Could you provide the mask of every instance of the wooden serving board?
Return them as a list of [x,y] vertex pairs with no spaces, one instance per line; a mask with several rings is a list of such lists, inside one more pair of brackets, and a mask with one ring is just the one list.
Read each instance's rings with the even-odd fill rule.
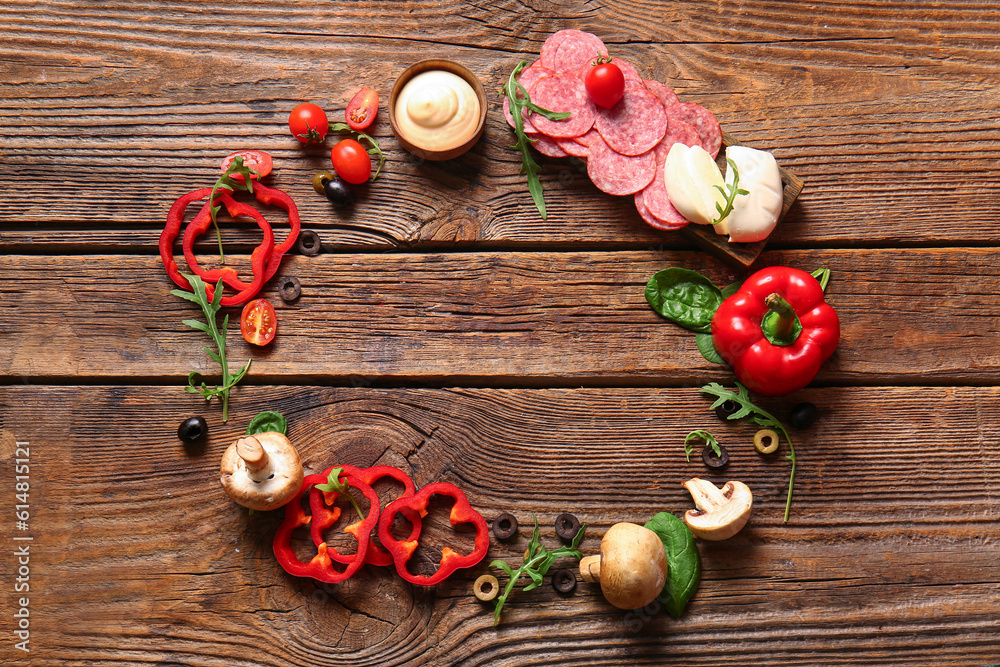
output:
[[[717,258],[738,269],[746,269],[754,263],[766,246],[767,240],[750,243],[730,243],[726,235],[717,234],[710,225],[691,224],[679,230],[683,236]],[[783,186],[783,203],[779,218],[779,223],[785,216],[804,186],[804,182],[790,171],[779,166],[779,170]],[[723,143],[717,161],[723,171],[726,165],[724,151],[725,147],[742,144],[723,131]]]

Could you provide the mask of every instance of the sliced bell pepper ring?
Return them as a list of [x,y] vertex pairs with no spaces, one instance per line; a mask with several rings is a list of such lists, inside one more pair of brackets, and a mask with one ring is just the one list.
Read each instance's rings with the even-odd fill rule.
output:
[[[473,509],[463,492],[452,484],[443,482],[429,484],[410,497],[401,497],[392,502],[384,509],[380,518],[378,535],[382,544],[392,556],[397,571],[402,578],[410,583],[427,586],[438,584],[459,569],[471,567],[479,563],[486,555],[489,545],[489,530],[485,519]],[[468,523],[475,527],[474,547],[469,554],[463,555],[446,546],[442,548],[442,557],[436,572],[429,576],[413,574],[407,568],[407,564],[418,546],[417,539],[397,540],[392,536],[391,531],[396,515],[406,509],[415,511],[422,517],[426,516],[430,498],[436,495],[451,497],[455,500],[450,513],[450,521],[452,525]]]
[[[192,290],[189,281],[182,276],[173,255],[173,243],[182,230],[184,213],[191,203],[210,196],[212,188],[202,188],[183,195],[174,202],[168,212],[165,227],[161,233],[158,246],[161,258],[168,275],[175,284],[185,290]],[[203,207],[204,212],[208,210],[207,200]]]
[[347,564],[342,572],[334,568],[330,555],[331,547],[324,541],[317,544],[317,554],[308,562],[299,561],[291,544],[293,533],[297,528],[310,524],[314,517],[306,514],[301,501],[303,495],[310,492],[315,485],[327,483],[327,475],[315,474],[304,478],[301,490],[286,506],[285,519],[275,534],[273,549],[277,560],[285,571],[295,576],[308,577],[328,583],[339,583],[349,578],[363,566],[370,542],[369,535],[379,520],[379,497],[371,487],[352,475],[343,475],[348,485],[361,491],[369,501],[370,507],[366,517],[344,528],[344,532],[354,535],[358,545],[355,559]]
[[[183,252],[191,272],[199,276],[209,285],[213,285],[221,279],[224,284],[238,291],[238,295],[247,295],[244,300],[248,301],[262,288],[265,281],[266,264],[271,258],[274,246],[273,232],[269,224],[257,210],[245,204],[238,202],[226,193],[216,196],[226,207],[232,217],[247,216],[252,217],[264,233],[263,242],[252,251],[251,260],[253,279],[249,284],[240,280],[236,269],[231,267],[208,269],[201,268],[194,254],[193,247],[195,241],[208,230],[212,223],[211,217],[207,205],[190,221],[185,229],[182,244]],[[239,305],[245,301],[239,301],[230,305]]]
[[[255,182],[253,194],[262,204],[281,208],[287,213],[290,231],[281,244],[273,245],[264,258],[263,269],[259,272],[255,271],[255,279],[250,285],[257,283],[256,276],[261,275],[261,287],[278,272],[282,257],[297,241],[301,225],[296,205],[290,196],[280,190]],[[183,225],[184,212],[191,203],[211,196],[213,188],[201,188],[181,196],[173,204],[168,212],[166,224],[159,241],[160,256],[169,277],[182,289],[191,290],[190,284],[181,274],[173,255],[173,244]],[[231,274],[227,269],[217,269],[216,279],[206,279],[210,299],[213,291],[211,283],[223,278],[223,283],[240,292],[247,290],[248,284],[239,280],[234,269]],[[255,292],[238,300],[232,295],[223,298],[222,305],[226,306],[241,305],[255,296]],[[196,217],[200,223],[202,215],[210,216],[208,200]],[[260,223],[263,217],[258,218],[247,212]],[[224,192],[215,197],[230,196]],[[186,258],[191,265],[192,254]],[[248,205],[245,210],[252,210]]]
[[281,190],[269,187],[259,182],[254,182],[254,194],[257,200],[265,205],[278,207],[284,210],[288,216],[289,232],[285,239],[274,247],[271,258],[267,261],[267,272],[265,276],[265,283],[275,275],[279,268],[281,259],[295,244],[300,232],[301,224],[296,205],[290,196]]
[[[412,497],[416,492],[415,485],[410,477],[403,471],[390,466],[378,466],[361,469],[346,464],[340,466],[346,474],[351,474],[370,486],[385,478],[391,478],[403,484],[404,488],[400,498]],[[337,514],[332,519],[325,516],[325,505],[332,505],[331,492],[321,491],[314,487],[311,492],[310,504],[314,517],[318,515],[325,517],[318,525],[315,518],[311,530],[314,543],[318,545],[317,536],[322,535],[322,531],[335,523],[340,512],[340,508],[332,508]],[[366,564],[386,567],[394,564],[393,556],[374,541],[370,541],[366,558]],[[405,508],[401,511],[412,526],[408,540],[417,540],[422,528],[422,520],[420,514],[413,510]],[[333,550],[329,557],[338,562],[345,563],[352,561],[356,558],[357,554],[341,554]],[[329,524],[320,529],[316,527],[328,520]],[[332,467],[323,473],[329,475]],[[321,495],[325,497],[320,501],[317,497]]]

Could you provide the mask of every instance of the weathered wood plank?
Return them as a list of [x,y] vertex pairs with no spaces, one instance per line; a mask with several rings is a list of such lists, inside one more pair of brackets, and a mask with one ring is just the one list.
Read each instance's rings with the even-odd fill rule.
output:
[[[287,257],[280,273],[299,277],[304,290],[297,304],[282,304],[273,281],[264,293],[279,309],[279,334],[270,347],[250,349],[231,325],[229,355],[231,364],[254,358],[248,382],[308,382],[312,376],[343,384],[358,377],[377,382],[425,381],[451,383],[690,384],[710,375],[726,377],[726,370],[703,360],[690,333],[657,317],[643,298],[644,284],[655,271],[677,265],[700,271],[722,286],[737,278],[729,268],[699,252],[329,254]],[[992,383],[1000,367],[998,308],[1000,273],[992,249],[847,251],[843,250],[766,252],[762,265],[785,264],[811,270],[824,266],[834,272],[828,294],[842,321],[842,343],[818,377],[819,384]],[[0,373],[21,378],[156,378],[183,383],[188,371],[218,372],[201,349],[210,339],[182,325],[182,319],[202,316],[194,306],[168,294],[172,286],[157,258],[94,255],[65,257],[0,256],[0,274],[12,278],[0,286],[0,343],[10,352],[0,359]]]
[[[749,653],[761,664],[925,665],[928,654],[944,665],[985,664],[995,657],[995,626],[1000,616],[1000,544],[994,539],[1000,469],[993,454],[1000,434],[1000,388],[827,388],[804,392],[821,409],[821,420],[808,431],[793,431],[800,463],[791,522],[781,523],[788,462],[752,452],[752,425],[720,423],[695,389],[420,389],[241,387],[228,426],[210,413],[210,439],[203,451],[186,451],[174,434],[181,418],[202,411],[200,400],[168,387],[51,387],[31,385],[0,387],[0,459],[10,465],[16,440],[31,446],[31,545],[32,665],[139,664],[237,665],[415,665],[419,664],[502,665],[738,664]],[[569,510],[591,525],[583,549],[593,552],[606,528],[618,521],[644,521],[657,511],[680,513],[691,505],[679,482],[694,475],[743,480],[756,491],[755,514],[747,528],[730,542],[699,545],[705,571],[702,586],[683,619],[616,611],[585,583],[565,599],[548,587],[515,595],[499,629],[469,591],[474,578],[488,569],[485,563],[431,590],[414,590],[393,573],[370,568],[346,585],[322,587],[285,575],[275,563],[269,544],[281,516],[245,514],[227,500],[216,481],[219,455],[254,413],[267,408],[284,412],[309,472],[340,462],[395,465],[412,474],[418,485],[445,480],[458,483],[485,517],[509,510],[526,522],[537,511],[545,543],[556,543],[551,524],[557,513]],[[682,439],[691,428],[711,428],[731,450],[732,462],[721,476],[684,460]],[[528,538],[524,526],[515,541],[492,544],[490,556],[516,561]],[[13,476],[4,475],[0,491],[11,498]],[[780,415],[790,407],[787,399],[769,406]],[[11,617],[2,616],[0,629],[9,635]],[[954,433],[975,434],[957,447]]]
[[546,34],[566,25],[594,30],[651,76],[666,80],[685,98],[716,111],[725,129],[746,144],[775,151],[780,163],[804,179],[808,186],[771,243],[781,246],[979,243],[1000,242],[993,196],[1000,179],[994,154],[1000,128],[994,109],[998,80],[997,15],[986,6],[929,7],[920,2],[881,8],[836,1],[789,9],[786,3],[766,3],[749,12],[728,12],[698,3],[642,3],[595,8],[582,14],[575,8],[526,9],[523,3],[487,5],[403,3],[330,9],[302,5],[246,11],[192,2],[145,19],[145,6],[95,10],[66,4],[41,13],[32,5],[10,7],[3,17],[5,78],[0,85],[0,176],[10,189],[0,203],[0,246],[20,253],[42,244],[71,248],[87,245],[152,248],[165,212],[175,196],[211,181],[218,159],[232,150],[252,146],[273,152],[279,164],[275,183],[295,195],[308,225],[329,230],[330,242],[344,248],[436,247],[442,244],[595,246],[679,243],[673,234],[658,233],[641,222],[628,199],[599,194],[571,161],[544,160],[544,179],[551,217],[542,222],[532,205],[498,105],[491,112],[485,138],[471,154],[448,165],[420,164],[396,145],[384,117],[373,130],[390,156],[385,176],[362,195],[351,215],[338,214],[308,186],[312,173],[328,165],[326,150],[304,153],[286,131],[286,114],[298,100],[313,99],[341,109],[355,89],[366,83],[387,92],[396,73],[429,53],[461,59],[495,90],[520,57],[532,58]]

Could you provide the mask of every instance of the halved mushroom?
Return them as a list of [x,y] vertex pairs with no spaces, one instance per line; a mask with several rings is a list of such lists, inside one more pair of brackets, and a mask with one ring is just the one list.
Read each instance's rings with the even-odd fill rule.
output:
[[600,554],[586,557],[580,561],[580,573],[585,582],[600,582],[603,593],[608,602],[621,609],[637,609],[650,603],[660,594],[666,581],[668,565],[662,540],[652,531],[640,525],[629,523],[619,523],[612,526],[602,539]]
[[300,490],[303,479],[303,471],[298,454],[285,435],[279,432],[266,432],[240,438],[227,449],[223,455],[220,470],[220,480],[228,496],[238,504],[260,512],[282,507]]
[[686,511],[684,521],[695,536],[705,540],[716,541],[730,538],[742,529],[750,517],[752,508],[752,493],[746,485],[737,481],[728,481],[720,490],[713,482],[697,478],[693,478],[682,484],[691,494],[698,509]]

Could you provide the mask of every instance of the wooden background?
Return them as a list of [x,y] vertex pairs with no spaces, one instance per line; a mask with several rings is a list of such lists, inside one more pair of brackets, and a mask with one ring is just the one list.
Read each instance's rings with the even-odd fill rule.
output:
[[[994,2],[824,2],[300,2],[233,4],[172,0],[92,3],[70,0],[0,4],[0,458],[1,663],[15,665],[283,666],[288,665],[992,665],[1000,663],[1000,492],[1000,334],[1000,198],[1000,14]],[[389,158],[382,176],[344,213],[311,191],[311,174],[328,166],[328,148],[302,149],[286,130],[287,112],[300,101],[318,101],[334,114],[365,83],[386,97],[396,74],[425,56],[460,59],[494,92],[520,59],[533,60],[546,36],[566,26],[595,32],[620,56],[717,114],[724,129],[745,144],[770,150],[807,185],[757,264],[832,269],[829,297],[844,323],[842,345],[809,389],[765,404],[782,417],[802,399],[818,404],[822,419],[811,429],[794,432],[800,462],[791,521],[781,523],[788,464],[752,452],[752,427],[718,422],[697,387],[733,379],[725,369],[702,361],[691,335],[659,319],[643,301],[643,284],[657,269],[684,265],[725,284],[739,273],[672,235],[645,226],[628,199],[603,196],[572,161],[541,159],[549,219],[537,217],[495,97],[484,137],[471,153],[447,163],[424,163],[401,150],[391,134],[384,105],[373,131]],[[748,527],[730,542],[700,545],[704,582],[682,619],[616,611],[587,583],[565,598],[546,586],[513,596],[499,628],[470,591],[486,562],[432,589],[416,589],[391,572],[371,567],[344,585],[319,587],[281,572],[269,545],[281,516],[246,513],[226,499],[217,482],[219,457],[255,413],[281,410],[310,473],[339,463],[395,465],[411,473],[418,485],[446,480],[460,485],[487,519],[509,510],[523,522],[518,539],[492,543],[489,556],[518,562],[537,513],[544,543],[555,544],[553,517],[568,510],[590,524],[583,549],[594,552],[609,525],[691,507],[681,482],[695,475],[744,480],[755,492],[755,513]],[[273,281],[264,292],[279,307],[280,333],[269,350],[250,349],[230,327],[230,361],[255,360],[250,374],[232,396],[230,419],[181,389],[190,370],[212,372],[202,335],[180,324],[198,313],[174,296],[155,249],[167,209],[177,195],[213,183],[221,156],[244,147],[267,150],[276,159],[272,183],[295,197],[305,227],[321,234],[323,254],[287,257],[281,273],[300,277],[304,294],[294,306],[281,303]],[[30,655],[14,649],[16,537],[30,536]],[[684,460],[682,438],[696,427],[712,429],[734,454],[724,475]],[[30,531],[15,530],[14,444],[30,442]],[[210,421],[208,445],[186,450],[175,436],[179,422],[198,413]],[[237,226],[224,231],[237,261],[253,247],[253,231]],[[428,538],[453,539],[432,520]]]

